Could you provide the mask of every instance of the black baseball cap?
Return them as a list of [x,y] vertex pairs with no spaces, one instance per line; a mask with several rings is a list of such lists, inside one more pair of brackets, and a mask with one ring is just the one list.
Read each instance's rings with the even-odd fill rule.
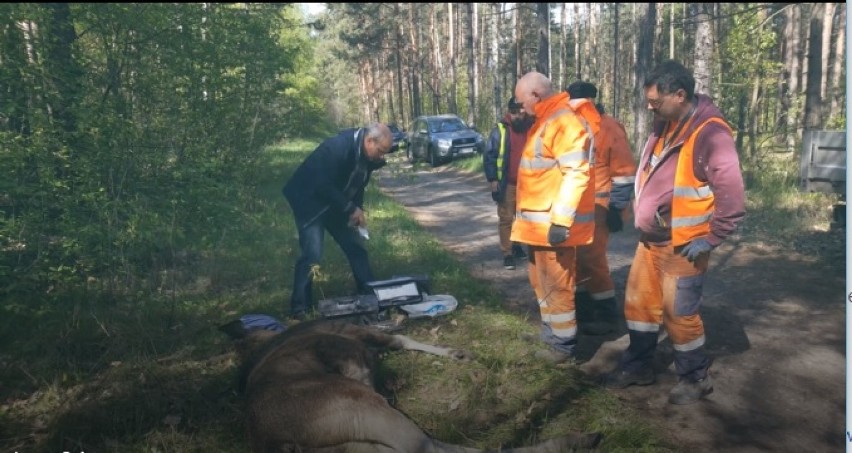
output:
[[517,102],[514,96],[513,96],[511,97],[510,97],[507,105],[509,111],[515,113],[521,110],[523,106],[522,105],[522,104]]
[[589,82],[581,81],[575,81],[568,86],[567,91],[572,99],[589,98],[596,98],[598,90],[595,85]]

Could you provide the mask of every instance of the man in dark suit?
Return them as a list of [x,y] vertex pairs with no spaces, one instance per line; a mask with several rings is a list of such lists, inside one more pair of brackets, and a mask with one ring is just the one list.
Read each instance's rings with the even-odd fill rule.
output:
[[295,265],[294,282],[290,307],[290,318],[303,320],[312,303],[312,267],[318,265],[322,255],[324,234],[326,229],[342,249],[350,264],[359,292],[367,292],[366,283],[374,280],[367,253],[359,237],[359,228],[366,228],[366,221],[363,205],[364,190],[373,171],[385,165],[384,156],[392,147],[392,133],[385,124],[377,123],[363,128],[345,130],[321,143],[298,168],[284,187],[283,192],[293,211],[298,232],[301,254]]

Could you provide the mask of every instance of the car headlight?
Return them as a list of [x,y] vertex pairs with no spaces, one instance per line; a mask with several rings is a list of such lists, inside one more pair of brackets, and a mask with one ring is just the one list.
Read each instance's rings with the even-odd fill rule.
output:
[[477,135],[476,138],[476,143],[478,144],[483,142],[483,137],[481,135]]
[[439,148],[445,148],[449,149],[452,145],[452,140],[448,139],[437,139],[437,144]]

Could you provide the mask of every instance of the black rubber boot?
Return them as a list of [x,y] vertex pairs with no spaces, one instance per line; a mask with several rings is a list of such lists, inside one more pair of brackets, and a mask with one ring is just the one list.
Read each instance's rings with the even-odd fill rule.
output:
[[585,324],[594,320],[594,305],[596,302],[592,300],[590,294],[586,291],[575,291],[575,305],[576,319],[581,330],[584,323]]
[[590,322],[580,322],[580,329],[583,334],[594,336],[605,335],[616,331],[618,328],[619,315],[618,315],[616,302],[614,297],[609,298],[593,302],[593,310]]

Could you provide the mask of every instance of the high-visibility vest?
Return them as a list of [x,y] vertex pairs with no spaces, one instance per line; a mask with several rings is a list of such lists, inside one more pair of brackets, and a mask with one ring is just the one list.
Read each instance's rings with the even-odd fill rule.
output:
[[497,180],[502,181],[507,137],[506,134],[506,127],[502,122],[498,122],[497,127],[499,132],[499,136],[500,142],[496,163],[497,171]]
[[695,141],[701,130],[709,123],[714,122],[724,125],[730,132],[730,127],[722,118],[714,117],[699,125],[686,140],[682,146],[679,155],[676,169],[673,192],[671,225],[672,229],[672,245],[677,246],[685,244],[696,238],[707,236],[710,231],[710,221],[712,217],[715,205],[715,197],[708,183],[697,179],[693,170]]
[[[597,130],[581,115],[570,108],[564,108],[555,112],[537,129],[532,132],[536,138],[527,142],[520,162],[516,213],[511,240],[532,245],[550,246],[547,237],[551,224],[563,225],[569,228],[569,240],[557,245],[562,247],[588,244],[592,242],[595,228],[594,175],[594,137]],[[549,127],[566,115],[572,115],[585,130],[586,142],[580,149],[566,150],[558,156],[545,155],[544,139]],[[563,188],[563,180],[575,179],[578,186],[585,183],[585,188],[582,193],[559,193]],[[579,171],[570,171],[563,175],[562,165],[571,164]],[[568,133],[578,133],[581,131],[568,131]]]

